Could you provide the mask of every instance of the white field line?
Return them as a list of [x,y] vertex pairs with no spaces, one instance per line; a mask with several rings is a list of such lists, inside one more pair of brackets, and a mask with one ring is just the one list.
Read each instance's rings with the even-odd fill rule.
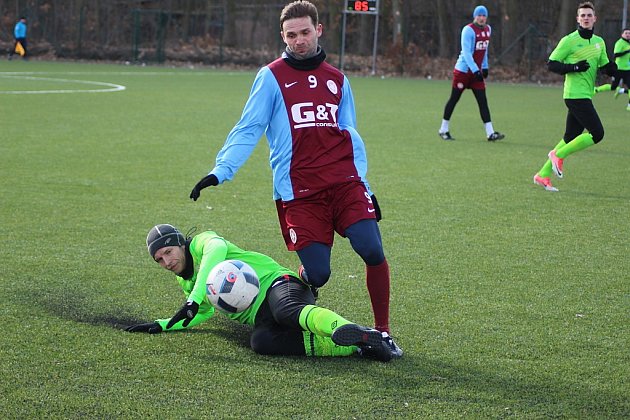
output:
[[67,93],[99,93],[121,91],[126,89],[126,86],[111,83],[103,82],[81,80],[65,79],[42,77],[37,77],[22,75],[13,75],[0,73],[0,77],[5,78],[11,78],[24,80],[43,81],[48,81],[64,83],[86,84],[90,85],[103,86],[106,88],[96,89],[69,89],[47,90],[22,90],[4,91],[0,90],[0,94],[44,94]]
[[[123,71],[121,72],[21,72],[0,72],[0,78],[14,78],[38,81],[36,80],[50,81],[64,83],[75,83],[88,84],[107,87],[102,89],[67,89],[45,90],[26,90],[4,91],[0,90],[0,94],[38,94],[61,93],[99,93],[121,91],[126,89],[126,86],[111,83],[103,82],[55,78],[41,77],[38,75],[55,75],[57,74],[66,76],[81,75],[130,76],[208,76],[216,73],[208,72],[145,72]],[[243,72],[226,72],[220,74],[231,76],[239,75]]]

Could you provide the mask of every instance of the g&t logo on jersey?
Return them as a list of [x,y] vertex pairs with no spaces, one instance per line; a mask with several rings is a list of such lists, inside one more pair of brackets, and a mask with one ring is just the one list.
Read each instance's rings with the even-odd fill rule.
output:
[[477,41],[475,47],[476,50],[485,50],[488,48],[489,40],[484,40],[482,41]]
[[294,129],[310,127],[337,127],[337,115],[338,105],[330,103],[326,103],[322,105],[316,105],[312,102],[302,102],[291,105],[291,116]]

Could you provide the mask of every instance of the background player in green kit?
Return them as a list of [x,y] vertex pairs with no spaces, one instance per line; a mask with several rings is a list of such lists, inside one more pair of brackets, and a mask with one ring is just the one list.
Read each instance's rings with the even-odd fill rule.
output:
[[[615,91],[615,99],[621,94],[626,93],[630,96],[628,89],[630,86],[630,28],[625,28],[622,32],[619,40],[617,40],[614,46],[614,51],[615,63],[617,66],[617,71],[611,84],[605,84],[598,87],[594,90],[598,92]],[[630,111],[630,98],[625,110]]]
[[245,251],[211,231],[205,231],[191,238],[185,238],[177,228],[168,224],[155,225],[149,232],[146,241],[150,256],[163,268],[175,273],[188,301],[173,317],[127,327],[126,331],[153,333],[189,328],[208,320],[214,315],[215,309],[206,298],[206,280],[213,267],[220,262],[231,259],[240,260],[250,265],[258,275],[260,283],[260,292],[253,304],[243,312],[224,315],[240,323],[253,325],[254,329],[249,343],[256,353],[268,355],[345,356],[356,354],[386,362],[393,358],[386,339],[380,331],[352,323],[334,312],[316,305],[311,289],[299,279],[296,273],[283,267],[270,257],[257,252]]
[[551,184],[550,177],[552,170],[559,178],[563,178],[563,163],[565,158],[574,153],[587,148],[601,141],[604,136],[604,128],[591,100],[594,93],[594,84],[598,69],[604,69],[609,76],[615,75],[616,65],[608,61],[604,39],[593,34],[593,28],[596,21],[596,17],[593,3],[585,2],[578,5],[577,16],[578,29],[562,38],[557,46],[549,57],[548,66],[549,70],[565,76],[563,99],[568,110],[565,132],[563,138],[548,154],[548,160],[534,176],[534,183],[543,187],[548,191],[559,191]]

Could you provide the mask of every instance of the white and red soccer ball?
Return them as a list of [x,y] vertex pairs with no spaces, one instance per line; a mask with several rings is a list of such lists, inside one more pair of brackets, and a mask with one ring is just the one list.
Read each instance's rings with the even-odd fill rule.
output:
[[258,295],[260,286],[258,276],[251,266],[240,260],[226,260],[216,265],[211,271],[207,279],[206,286],[206,292],[209,300],[216,309],[227,313],[236,313],[241,312],[250,307]]

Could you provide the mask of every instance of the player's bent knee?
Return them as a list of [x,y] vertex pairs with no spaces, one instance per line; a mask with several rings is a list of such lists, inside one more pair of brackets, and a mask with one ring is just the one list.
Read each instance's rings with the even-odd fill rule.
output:
[[331,276],[331,272],[330,267],[314,266],[315,267],[310,267],[306,269],[307,274],[308,278],[308,282],[313,286],[317,288],[324,286],[327,282]]
[[375,266],[381,264],[385,258],[384,253],[382,247],[378,246],[379,247],[373,247],[367,248],[360,250],[355,250],[361,257],[365,263],[367,265],[371,266]]
[[595,144],[599,143],[604,137],[604,130],[603,128],[600,130],[596,130],[592,132],[591,131],[591,135]]
[[276,353],[276,351],[273,338],[273,334],[268,330],[262,329],[254,330],[250,338],[250,346],[255,353],[262,355],[272,355]]

